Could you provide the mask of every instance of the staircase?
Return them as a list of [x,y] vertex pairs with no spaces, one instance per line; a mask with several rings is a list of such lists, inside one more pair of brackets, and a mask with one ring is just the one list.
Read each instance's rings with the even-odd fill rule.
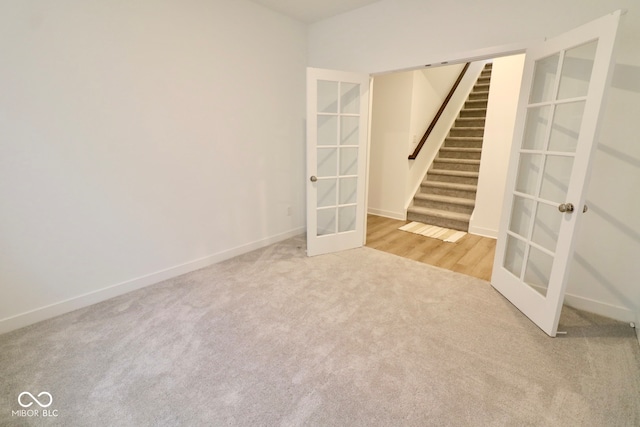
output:
[[470,218],[474,208],[479,170],[491,73],[491,64],[486,64],[461,111],[426,175],[408,210],[407,219],[447,228],[468,231]]

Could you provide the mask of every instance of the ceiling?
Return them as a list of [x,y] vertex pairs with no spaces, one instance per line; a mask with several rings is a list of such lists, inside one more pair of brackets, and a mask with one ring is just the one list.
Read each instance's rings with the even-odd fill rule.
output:
[[252,0],[252,1],[306,23],[312,23],[374,3],[380,0]]

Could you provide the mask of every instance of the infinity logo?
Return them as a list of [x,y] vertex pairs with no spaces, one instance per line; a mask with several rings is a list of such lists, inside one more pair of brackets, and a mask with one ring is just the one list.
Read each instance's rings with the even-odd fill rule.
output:
[[18,402],[21,406],[25,408],[30,407],[33,403],[34,402],[29,402],[25,405],[22,401],[23,396],[27,395],[40,406],[43,408],[45,408],[49,407],[52,403],[52,396],[50,393],[46,392],[40,392],[36,397],[40,397],[44,395],[48,396],[49,400],[46,404],[42,403],[34,396],[29,392],[24,392],[20,393],[18,397]]

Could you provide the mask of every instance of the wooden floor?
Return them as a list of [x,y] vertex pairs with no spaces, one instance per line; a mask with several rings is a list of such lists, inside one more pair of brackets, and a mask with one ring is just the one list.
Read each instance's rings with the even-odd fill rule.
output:
[[468,234],[455,243],[451,243],[399,230],[397,228],[409,222],[372,215],[368,215],[367,222],[367,242],[366,246],[414,260],[489,281],[491,276],[496,241],[494,239]]

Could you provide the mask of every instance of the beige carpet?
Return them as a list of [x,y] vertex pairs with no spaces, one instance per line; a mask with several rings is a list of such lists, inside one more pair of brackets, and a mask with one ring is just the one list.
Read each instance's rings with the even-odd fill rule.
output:
[[[305,257],[303,238],[295,238],[214,266],[39,324],[0,336],[0,425],[113,426],[497,426],[640,426],[640,347],[630,326],[566,308],[559,326],[569,334],[559,338],[548,338],[490,287],[489,283],[367,248],[311,258]],[[22,391],[51,393],[56,417],[41,418],[12,417],[11,411],[20,410],[17,399]]]

